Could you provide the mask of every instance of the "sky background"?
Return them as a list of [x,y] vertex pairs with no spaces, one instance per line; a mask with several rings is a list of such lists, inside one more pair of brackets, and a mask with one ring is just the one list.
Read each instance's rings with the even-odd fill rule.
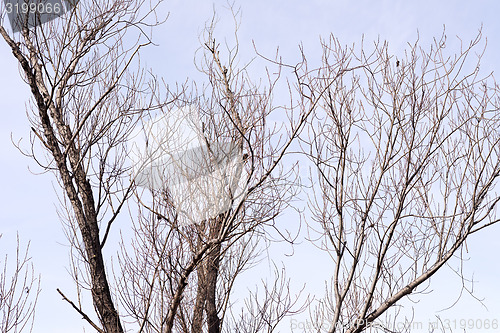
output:
[[[413,43],[418,36],[423,46],[430,45],[433,39],[441,36],[445,26],[451,51],[459,51],[457,35],[465,42],[475,37],[480,27],[487,42],[487,50],[482,62],[482,71],[500,72],[500,40],[500,2],[496,1],[276,1],[236,1],[234,6],[242,11],[239,37],[242,64],[254,58],[253,41],[261,54],[272,57],[278,48],[285,62],[294,63],[301,59],[298,46],[301,42],[305,51],[313,61],[321,56],[319,38],[332,34],[344,44],[359,43],[363,35],[365,42],[386,39],[395,55],[402,54],[408,42]],[[82,332],[83,321],[56,292],[56,288],[73,292],[67,269],[69,263],[67,242],[56,213],[58,203],[55,189],[57,185],[52,174],[39,174],[41,170],[34,161],[21,155],[12,142],[20,142],[24,149],[29,148],[29,125],[24,111],[30,95],[27,85],[21,80],[17,63],[3,40],[0,44],[0,108],[3,117],[0,123],[0,177],[3,189],[0,194],[0,255],[9,254],[9,261],[14,260],[16,232],[20,234],[22,245],[31,240],[30,254],[37,272],[42,278],[42,288],[37,309],[34,332]],[[448,269],[438,273],[432,281],[431,293],[414,304],[415,320],[423,322],[425,327],[436,315],[453,320],[500,319],[500,299],[498,254],[500,250],[498,239],[500,228],[496,226],[474,236],[467,242],[469,259],[464,268],[465,277],[474,278],[474,292],[484,305],[465,293],[453,308],[446,310],[460,295],[461,280]],[[184,82],[188,78],[196,80],[201,78],[194,65],[193,58],[199,46],[199,35],[215,9],[220,20],[216,31],[219,38],[233,38],[234,23],[225,1],[166,1],[161,8],[161,15],[169,14],[168,21],[154,32],[154,39],[158,46],[147,49],[141,54],[141,60],[168,83]],[[283,262],[296,287],[306,283],[309,289],[321,293],[324,285],[322,273],[329,262],[318,256],[312,256],[306,243],[291,258],[284,255],[290,250],[276,245],[271,248],[274,257]],[[264,73],[261,61],[255,61],[248,69],[257,81]],[[296,215],[289,213],[282,217],[284,223],[296,223]],[[285,319],[280,332],[290,332],[290,319]],[[306,319],[302,316],[296,316],[297,323]],[[245,286],[241,285],[240,294],[245,295]]]

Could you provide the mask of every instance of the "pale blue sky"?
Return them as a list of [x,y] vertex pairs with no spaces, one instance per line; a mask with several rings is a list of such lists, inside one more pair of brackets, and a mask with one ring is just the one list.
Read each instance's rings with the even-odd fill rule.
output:
[[[456,34],[465,40],[473,38],[482,24],[488,47],[483,62],[483,70],[500,72],[500,21],[498,17],[500,6],[498,1],[328,1],[258,1],[236,1],[235,6],[241,6],[242,18],[239,38],[243,63],[253,57],[252,39],[261,53],[272,56],[278,46],[285,61],[296,62],[299,58],[298,44],[303,43],[305,51],[312,59],[320,57],[319,36],[327,36],[332,32],[342,43],[349,44],[360,41],[364,33],[366,43],[378,38],[389,41],[391,50],[396,54],[404,49],[407,42],[414,42],[418,32],[423,45],[431,43],[433,37],[441,36],[444,25],[452,47],[457,45]],[[34,332],[80,332],[84,321],[55,292],[56,287],[73,292],[66,269],[69,264],[67,243],[56,213],[57,198],[52,185],[55,181],[52,173],[39,176],[31,174],[28,168],[36,172],[41,172],[33,161],[21,155],[11,144],[11,134],[16,141],[22,138],[21,147],[28,148],[29,127],[25,112],[25,106],[30,96],[28,88],[20,78],[17,64],[5,43],[0,41],[0,109],[3,113],[3,120],[0,124],[0,172],[3,190],[0,194],[0,233],[5,234],[0,241],[0,253],[9,252],[12,256],[16,231],[24,244],[31,239],[31,254],[37,271],[42,277],[42,292],[39,300]],[[187,77],[197,79],[201,77],[193,65],[193,54],[199,46],[199,34],[215,8],[220,18],[217,34],[220,38],[233,36],[233,22],[224,1],[175,0],[166,2],[161,9],[170,12],[169,20],[155,32],[155,39],[159,46],[146,50],[140,58],[169,84],[184,82]],[[466,277],[474,275],[476,296],[484,299],[487,310],[466,294],[454,309],[439,313],[443,318],[457,319],[500,319],[500,291],[497,283],[500,272],[497,264],[500,247],[497,236],[500,231],[498,226],[476,236],[467,243],[471,259],[465,266]],[[414,306],[416,319],[428,323],[438,311],[452,304],[459,294],[460,280],[448,272],[441,272],[433,281],[433,293]],[[293,257],[282,257],[297,286],[307,281],[317,292],[322,290],[322,277],[318,268],[325,264],[319,257],[311,257],[305,245],[305,251],[296,251]],[[259,66],[263,62],[257,62],[248,69],[258,77],[264,72]],[[286,320],[281,332],[289,332],[289,321]],[[276,246],[276,254],[283,250]],[[285,215],[285,219],[294,215]]]

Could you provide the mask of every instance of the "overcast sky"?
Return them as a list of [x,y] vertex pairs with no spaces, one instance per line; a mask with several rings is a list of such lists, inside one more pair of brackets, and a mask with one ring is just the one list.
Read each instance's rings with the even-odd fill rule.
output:
[[[418,35],[423,45],[429,45],[434,37],[440,37],[445,26],[452,51],[458,51],[458,36],[466,41],[476,36],[481,26],[488,45],[482,64],[485,71],[499,71],[500,45],[500,1],[273,1],[256,0],[252,1],[236,1],[235,6],[241,8],[241,25],[239,36],[243,63],[254,57],[252,40],[260,52],[273,57],[277,47],[286,62],[295,63],[300,57],[298,46],[301,42],[311,58],[320,57],[319,37],[333,34],[344,44],[359,43],[363,35],[366,43],[377,39],[389,41],[392,52],[401,54],[409,42],[415,42]],[[17,64],[3,39],[0,43],[0,108],[2,115],[0,126],[0,169],[3,189],[0,193],[0,233],[4,234],[0,242],[0,254],[13,254],[16,232],[20,235],[22,243],[31,242],[31,253],[36,270],[42,276],[42,292],[39,299],[34,332],[80,332],[84,321],[56,294],[55,287],[73,292],[68,273],[68,246],[56,213],[57,199],[53,187],[57,188],[53,174],[38,175],[41,170],[31,159],[22,156],[12,143],[11,138],[16,142],[22,139],[20,147],[29,148],[29,127],[25,112],[25,106],[30,96],[26,84],[21,80]],[[449,270],[439,273],[433,281],[432,294],[413,305],[416,319],[425,323],[435,320],[435,315],[451,319],[500,319],[500,291],[498,285],[500,243],[498,239],[500,228],[497,226],[475,236],[467,243],[470,259],[465,266],[465,276],[475,279],[474,290],[477,297],[483,299],[485,307],[465,293],[453,309],[437,312],[452,305],[459,296],[461,280]],[[163,14],[170,13],[168,21],[155,32],[156,47],[146,50],[140,58],[170,85],[200,76],[193,63],[193,56],[199,45],[199,35],[206,21],[210,20],[214,7],[220,19],[218,37],[233,38],[233,20],[224,1],[168,0],[162,7]],[[290,258],[283,256],[283,260],[298,286],[305,282],[316,285],[317,290],[322,290],[321,278],[310,272],[319,271],[324,263],[303,251]],[[249,68],[256,73],[256,81],[263,71],[257,64]],[[280,331],[290,332],[288,319]]]

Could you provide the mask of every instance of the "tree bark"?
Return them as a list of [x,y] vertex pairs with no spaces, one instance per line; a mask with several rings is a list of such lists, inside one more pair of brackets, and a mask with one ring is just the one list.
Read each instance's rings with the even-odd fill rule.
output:
[[[194,310],[193,313],[193,318],[191,328],[191,332],[194,333],[202,332],[203,321],[203,317],[205,305],[206,298],[207,292],[205,282],[206,281],[205,277],[206,271],[203,264],[200,264],[197,268],[197,279],[198,277],[197,291]],[[197,251],[199,251],[201,247],[201,242],[199,239],[198,243],[198,247]]]
[[[217,297],[216,293],[217,285],[217,278],[219,273],[220,259],[221,245],[218,241],[207,255],[206,276],[205,280],[206,282],[206,304],[205,302],[207,317],[208,333],[220,333],[221,329],[221,322],[217,312]],[[218,236],[221,229],[222,221],[224,217],[224,214],[220,214],[219,216],[211,220],[209,235],[210,239],[216,239]]]

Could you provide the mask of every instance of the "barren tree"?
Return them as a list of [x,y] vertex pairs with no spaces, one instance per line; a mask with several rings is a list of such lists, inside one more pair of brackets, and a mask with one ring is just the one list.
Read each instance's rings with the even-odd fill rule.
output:
[[[424,292],[430,283],[430,278],[454,256],[460,259],[467,239],[473,234],[498,222],[498,177],[500,173],[500,122],[498,86],[491,75],[481,77],[479,66],[484,49],[480,49],[481,33],[469,44],[463,43],[455,56],[446,56],[446,36],[436,40],[430,48],[423,48],[418,42],[409,46],[404,56],[397,57],[390,54],[387,43],[376,43],[372,52],[365,45],[359,49],[343,47],[335,37],[323,42],[323,66],[315,71],[304,72],[302,78],[305,107],[317,102],[316,114],[308,135],[303,138],[304,151],[315,165],[318,181],[311,204],[314,220],[309,223],[312,233],[321,235],[320,247],[332,255],[334,272],[329,285],[329,293],[317,307],[313,322],[328,332],[361,332],[369,327],[391,332],[396,329],[380,318],[405,297]],[[350,68],[350,75],[338,75]]]
[[[257,300],[250,295],[248,312],[241,316],[232,309],[231,295],[235,280],[241,272],[249,268],[257,258],[269,231],[274,228],[274,220],[288,205],[296,190],[293,168],[283,169],[282,160],[313,110],[304,112],[290,122],[285,131],[265,123],[273,113],[287,111],[272,104],[273,89],[280,76],[270,77],[268,88],[258,88],[245,69],[239,69],[234,66],[238,55],[238,45],[227,50],[221,48],[214,38],[214,22],[206,28],[201,51],[202,57],[200,69],[208,77],[208,85],[186,94],[187,88],[171,94],[179,98],[161,110],[163,114],[180,113],[179,108],[187,107],[198,110],[200,142],[204,145],[206,151],[198,150],[202,170],[188,164],[180,176],[191,179],[211,166],[219,165],[220,169],[213,171],[207,179],[180,187],[182,191],[188,191],[189,196],[182,196],[172,188],[162,188],[152,191],[149,204],[141,200],[142,192],[137,193],[137,200],[143,208],[136,225],[137,235],[133,254],[124,247],[122,253],[124,272],[121,287],[125,304],[131,316],[140,324],[141,330],[155,332],[232,332],[236,330],[244,332],[272,331],[285,316],[300,310],[298,295],[291,295],[287,287],[288,282],[282,272],[278,272],[275,283],[264,283],[265,293]],[[229,201],[229,205],[214,215],[192,220],[189,213],[201,206],[220,206],[220,200]],[[190,191],[201,192],[203,204],[195,201],[199,197]],[[141,271],[144,279],[133,279]],[[221,57],[225,52],[227,56],[227,63]],[[226,159],[229,165],[221,167]],[[214,189],[212,182],[220,183]],[[175,154],[176,159],[186,158]]]
[[[144,33],[148,28],[147,18],[155,9],[142,6],[144,1],[129,1],[101,2],[82,2],[63,17],[32,28],[23,23],[20,34],[9,35],[4,27],[0,27],[0,33],[11,49],[21,68],[22,76],[31,89],[33,104],[31,108],[32,142],[38,141],[48,155],[46,162],[32,155],[44,169],[54,171],[65,195],[62,204],[67,210],[67,221],[69,238],[79,255],[78,261],[84,264],[79,269],[85,271],[95,308],[102,326],[93,323],[80,307],[61,293],[66,300],[89,321],[96,330],[102,332],[123,332],[122,326],[107,275],[102,251],[112,224],[124,203],[130,195],[131,187],[122,183],[123,167],[123,142],[142,104],[138,91],[143,88],[142,72],[133,72],[129,70],[139,49],[150,41]],[[137,39],[128,44],[123,35],[132,27],[138,30]]]
[[36,277],[32,264],[28,256],[29,244],[23,254],[19,241],[19,236],[17,242],[17,251],[14,265],[9,265],[8,255],[5,255],[4,261],[0,273],[0,330],[2,333],[15,332],[21,332],[27,329],[32,329],[33,325],[35,307],[40,290],[40,280]]
[[[458,256],[468,236],[496,222],[496,179],[500,172],[497,87],[492,78],[479,78],[478,64],[471,73],[463,73],[479,37],[453,58],[444,57],[444,36],[427,52],[416,44],[400,60],[390,56],[386,44],[376,44],[373,53],[342,47],[335,38],[323,42],[323,67],[310,71],[305,62],[289,67],[274,59],[278,74],[268,74],[266,87],[258,86],[244,67],[237,68],[238,39],[233,48],[223,49],[215,38],[213,24],[209,24],[203,37],[201,70],[206,74],[207,83],[184,84],[177,90],[161,86],[157,77],[147,77],[137,60],[141,48],[152,42],[149,29],[159,24],[155,4],[127,0],[110,2],[93,0],[73,6],[62,18],[31,26],[29,18],[19,23],[21,33],[11,35],[0,25],[0,34],[10,47],[31,90],[32,155],[44,170],[55,172],[63,192],[61,213],[71,245],[72,271],[76,289],[76,301],[59,290],[60,295],[98,332],[125,332],[128,326],[140,332],[273,332],[284,317],[300,310],[299,295],[290,294],[285,274],[277,268],[275,283],[263,284],[263,294],[251,294],[242,313],[236,313],[231,297],[236,278],[256,261],[271,232],[283,234],[274,221],[288,207],[298,188],[298,170],[283,163],[299,136],[305,152],[317,169],[318,181],[311,205],[314,218],[307,225],[322,238],[317,244],[332,255],[335,271],[328,295],[315,310],[315,321],[320,331],[328,321],[330,331],[360,332],[370,327],[405,296],[423,291],[424,285],[454,254]],[[150,135],[157,115],[184,123],[189,116],[198,145],[183,152],[162,147],[174,138],[175,128],[151,151],[147,145],[145,168],[126,165],[131,152],[126,143],[138,128]],[[115,266],[103,253],[118,220],[132,223],[132,238],[123,237]],[[285,68],[296,78],[296,91],[290,86],[290,105],[277,107],[271,98]],[[90,289],[95,315],[85,308],[80,295]],[[269,122],[275,112],[282,116],[283,129]],[[36,142],[47,155],[42,161]],[[175,161],[175,168],[163,163]],[[187,116],[174,118],[187,110]],[[122,212],[129,208],[128,219]]]
[[[91,1],[72,8],[65,16],[40,25],[29,26],[29,19],[20,22],[20,34],[11,36],[0,26],[0,33],[19,62],[23,77],[31,90],[34,102],[31,107],[32,143],[38,142],[47,155],[46,161],[41,160],[34,146],[31,155],[43,169],[55,173],[65,196],[61,196],[62,216],[72,249],[72,271],[78,300],[73,300],[58,289],[59,294],[98,332],[125,332],[124,322],[147,332],[211,332],[232,331],[232,324],[270,330],[294,307],[296,299],[287,293],[286,280],[283,276],[269,288],[262,308],[256,305],[259,314],[224,325],[224,319],[231,304],[230,297],[235,278],[252,262],[258,251],[258,239],[265,239],[266,228],[273,228],[273,221],[287,205],[287,198],[293,194],[293,171],[283,171],[280,163],[313,109],[291,119],[286,132],[266,125],[270,112],[281,112],[272,103],[272,90],[277,78],[269,78],[269,88],[257,88],[245,71],[234,67],[238,47],[228,50],[228,64],[221,59],[219,45],[212,36],[213,27],[209,25],[204,46],[206,57],[202,65],[209,82],[198,94],[195,84],[191,95],[184,86],[178,91],[168,91],[163,98],[156,78],[146,79],[136,60],[140,48],[151,42],[145,30],[159,23],[155,20],[156,8],[142,1]],[[220,164],[219,159],[235,161],[235,171],[222,167],[220,178],[229,182],[220,188],[228,204],[216,214],[190,224],[186,223],[172,188],[163,187],[151,190],[149,202],[138,185],[132,168],[126,166],[127,141],[135,129],[157,113],[168,115],[186,107],[193,107],[201,121],[201,135],[206,151],[206,167]],[[103,252],[114,224],[127,202],[136,235],[131,242],[123,241],[116,279],[111,278]],[[90,290],[98,323],[83,305],[81,296],[85,290]],[[185,170],[185,178],[200,170]],[[242,191],[236,195],[232,189],[241,187]],[[233,179],[243,186],[232,186]],[[135,30],[137,39],[130,41]],[[237,172],[237,177],[226,173]]]

